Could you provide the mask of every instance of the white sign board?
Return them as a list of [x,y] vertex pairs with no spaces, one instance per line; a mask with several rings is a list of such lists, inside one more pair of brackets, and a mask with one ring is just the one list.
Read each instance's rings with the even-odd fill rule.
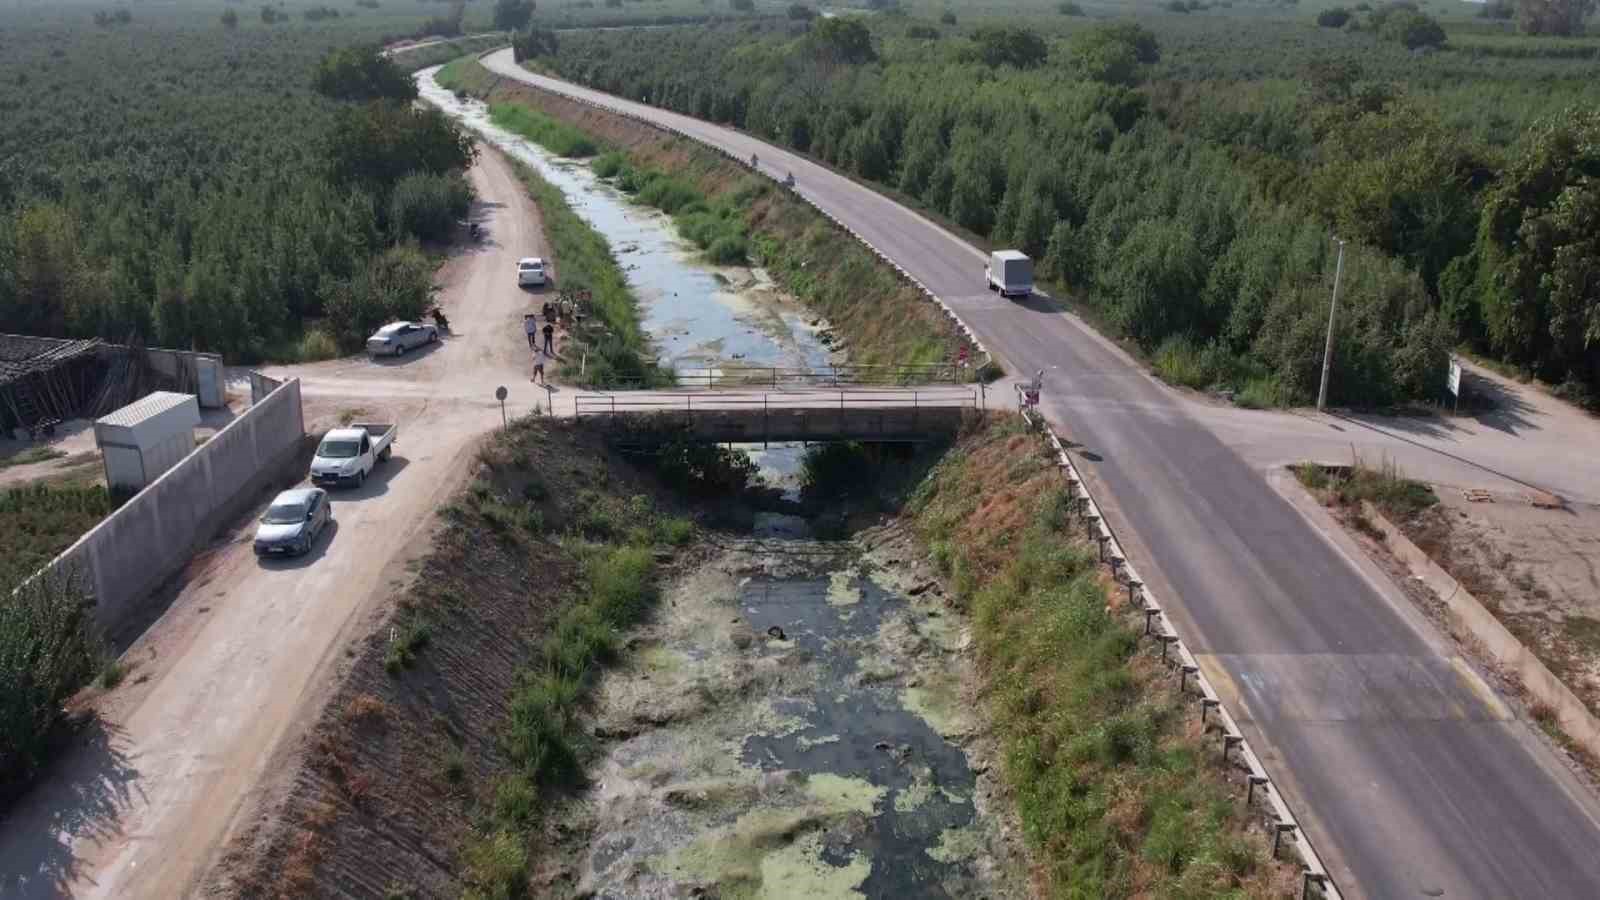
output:
[[1460,393],[1461,366],[1458,360],[1453,357],[1449,361],[1449,368],[1447,384],[1448,389],[1451,394],[1459,399]]

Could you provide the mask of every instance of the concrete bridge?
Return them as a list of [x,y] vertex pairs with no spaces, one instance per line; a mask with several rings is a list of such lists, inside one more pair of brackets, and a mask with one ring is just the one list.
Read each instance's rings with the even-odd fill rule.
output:
[[759,391],[721,390],[684,391],[680,390],[580,393],[573,398],[575,416],[610,430],[618,442],[645,444],[682,440],[709,443],[759,443],[860,441],[914,443],[945,439],[957,433],[964,419],[985,408],[988,397],[979,385],[944,385],[886,388],[856,386]]

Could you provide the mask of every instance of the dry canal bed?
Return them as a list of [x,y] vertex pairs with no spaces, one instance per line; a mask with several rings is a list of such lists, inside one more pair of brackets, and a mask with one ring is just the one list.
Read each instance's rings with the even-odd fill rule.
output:
[[966,692],[970,683],[960,620],[928,584],[910,586],[888,565],[891,551],[864,552],[870,531],[855,543],[827,543],[786,537],[737,543],[668,588],[654,621],[632,637],[626,664],[606,675],[598,691],[593,732],[604,741],[588,793],[558,815],[574,835],[562,864],[580,894],[601,897],[994,897],[1022,895],[1008,880],[1018,867],[997,864],[1014,844],[986,814],[996,786],[969,763],[968,750],[982,758]]

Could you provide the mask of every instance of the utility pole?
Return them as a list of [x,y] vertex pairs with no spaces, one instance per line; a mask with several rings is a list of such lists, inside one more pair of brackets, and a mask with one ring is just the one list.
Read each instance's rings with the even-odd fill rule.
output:
[[1318,412],[1325,410],[1334,337],[1334,328],[1345,243],[1343,239],[1335,239],[1338,245],[1336,268],[1326,341],[1321,380],[1317,403]]

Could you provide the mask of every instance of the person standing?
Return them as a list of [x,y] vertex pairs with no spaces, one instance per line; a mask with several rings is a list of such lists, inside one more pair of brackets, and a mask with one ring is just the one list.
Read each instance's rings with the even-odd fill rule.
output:
[[536,318],[530,314],[524,316],[524,326],[526,338],[530,351],[537,350],[536,339],[537,331],[538,327]]
[[553,345],[554,325],[548,321],[543,327],[544,346],[543,347],[544,353],[548,355],[554,355]]
[[534,363],[534,380],[537,380],[541,385],[546,383],[545,368],[550,356],[541,349],[535,352]]

